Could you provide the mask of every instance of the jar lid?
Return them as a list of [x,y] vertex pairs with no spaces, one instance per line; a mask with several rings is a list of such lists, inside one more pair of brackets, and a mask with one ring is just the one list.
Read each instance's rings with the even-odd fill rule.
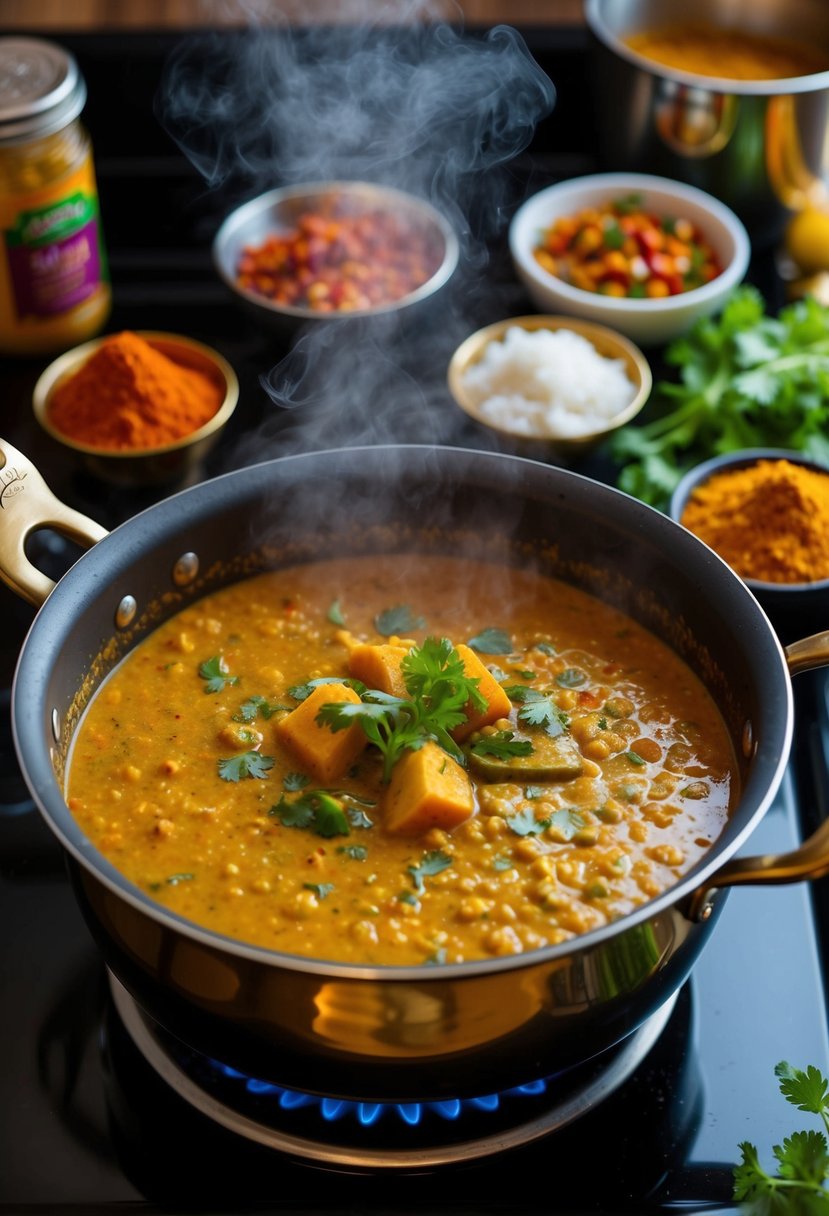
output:
[[1,37],[0,42],[0,142],[13,141],[51,134],[65,126],[80,114],[86,99],[86,86],[73,56],[56,44],[45,40],[26,37]]

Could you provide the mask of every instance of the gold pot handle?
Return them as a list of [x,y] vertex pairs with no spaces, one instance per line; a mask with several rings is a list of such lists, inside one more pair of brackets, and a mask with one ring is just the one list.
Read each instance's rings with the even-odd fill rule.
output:
[[[698,890],[692,896],[690,914],[692,919],[706,919],[713,909],[709,897],[714,889],[742,885],[780,884],[819,878],[829,873],[829,820],[826,820],[798,849],[782,854],[771,854],[737,858],[727,863]],[[829,632],[823,632],[792,643],[784,649],[790,675],[794,675],[829,665]]]
[[54,582],[30,563],[25,552],[26,541],[35,531],[45,528],[54,529],[85,548],[89,548],[107,535],[107,531],[94,521],[64,504],[54,496],[33,464],[7,441],[0,439],[0,577],[18,596],[39,607],[54,588]]

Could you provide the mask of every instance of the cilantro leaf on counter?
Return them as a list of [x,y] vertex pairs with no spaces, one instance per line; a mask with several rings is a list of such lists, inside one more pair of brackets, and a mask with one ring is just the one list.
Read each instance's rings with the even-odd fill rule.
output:
[[220,692],[227,686],[237,685],[240,677],[230,675],[229,670],[223,656],[217,655],[201,663],[198,669],[199,676],[206,681],[205,693],[212,694]]
[[249,751],[218,761],[218,771],[222,780],[233,782],[246,778],[264,779],[274,763],[274,759],[255,751]]
[[762,295],[752,286],[742,286],[732,294],[719,317],[699,319],[688,334],[669,345],[665,359],[679,369],[680,381],[658,383],[649,410],[652,419],[643,425],[622,427],[612,437],[610,452],[622,467],[618,482],[620,488],[663,510],[683,474],[695,464],[712,456],[744,448],[769,447],[796,450],[829,465],[829,309],[809,297],[784,307],[776,318],[766,315]]
[[761,1165],[756,1146],[747,1141],[740,1143],[741,1161],[733,1170],[733,1196],[751,1216],[765,1216],[770,1213],[829,1212],[829,1195],[824,1185],[829,1173],[829,1144],[826,1133],[829,1129],[829,1103],[827,1099],[829,1084],[816,1067],[810,1066],[804,1071],[794,1068],[784,1061],[774,1067],[782,1095],[797,1109],[820,1116],[825,1130],[796,1131],[772,1148],[779,1169],[776,1175],[769,1174]]

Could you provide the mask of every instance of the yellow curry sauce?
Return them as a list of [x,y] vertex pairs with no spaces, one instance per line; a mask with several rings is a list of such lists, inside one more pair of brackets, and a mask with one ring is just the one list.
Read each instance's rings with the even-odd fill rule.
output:
[[[532,572],[453,558],[396,556],[334,560],[261,575],[212,594],[161,626],[126,658],[94,698],[81,724],[71,757],[67,797],[73,813],[96,847],[130,880],[167,907],[208,928],[263,947],[334,961],[404,965],[461,961],[517,953],[557,943],[618,918],[671,885],[701,857],[721,832],[737,789],[733,756],[723,721],[704,687],[676,655],[636,623],[584,593]],[[360,640],[404,655],[429,637],[464,646],[509,708],[462,739],[468,774],[434,742],[402,753],[388,786],[382,783],[382,758],[358,724],[336,733],[311,718],[323,744],[360,734],[338,777],[320,781],[294,748],[287,722],[308,700],[310,680],[348,678],[351,655]],[[409,821],[390,830],[390,792],[409,757],[427,758],[432,780],[453,780],[451,792],[472,782],[469,809],[455,807],[452,829]],[[336,697],[362,704],[359,684]]]
[[634,51],[658,64],[690,73],[717,78],[748,81],[783,79],[822,72],[829,68],[829,54],[820,47],[783,37],[751,33],[745,30],[721,27],[712,23],[688,22],[638,32],[627,37],[624,43]]

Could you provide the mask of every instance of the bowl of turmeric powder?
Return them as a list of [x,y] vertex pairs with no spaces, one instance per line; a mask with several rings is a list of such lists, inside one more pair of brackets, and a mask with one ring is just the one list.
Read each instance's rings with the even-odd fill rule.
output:
[[670,515],[716,552],[748,585],[784,639],[825,627],[829,616],[829,467],[797,451],[785,449],[745,449],[712,458],[689,471],[678,485],[671,500]]
[[34,413],[41,426],[56,442],[78,454],[87,470],[106,481],[127,487],[185,480],[195,470],[218,439],[238,403],[238,379],[228,362],[217,351],[184,336],[151,331],[125,331],[90,341],[63,354],[46,368],[35,385],[33,399]]

